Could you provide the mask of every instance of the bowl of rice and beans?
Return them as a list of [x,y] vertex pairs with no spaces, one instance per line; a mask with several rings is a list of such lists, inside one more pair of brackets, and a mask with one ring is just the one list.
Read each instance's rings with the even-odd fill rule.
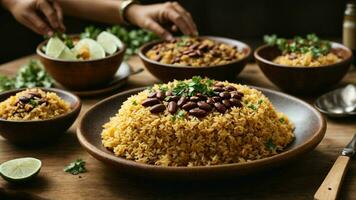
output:
[[313,34],[309,34],[305,38],[297,36],[292,39],[277,38],[277,35],[265,36],[265,41],[267,44],[256,49],[254,56],[259,66],[267,78],[276,85],[282,89],[288,92],[300,94],[309,94],[317,92],[322,92],[337,84],[346,74],[351,65],[352,53],[348,48],[339,43],[322,40],[317,36]]
[[242,70],[246,64],[251,52],[251,48],[246,44],[236,40],[225,38],[209,36],[202,36],[197,38],[187,37],[178,37],[169,41],[154,41],[146,44],[141,47],[139,52],[139,56],[143,62],[148,71],[156,77],[164,82],[171,81],[175,79],[181,80],[191,78],[192,76],[199,75],[203,77],[208,77],[219,80],[233,80]]
[[[198,178],[236,174],[245,174],[266,167],[275,165],[274,161],[281,162],[314,148],[321,140],[325,132],[325,122],[321,115],[313,108],[307,104],[293,97],[261,88],[257,89],[244,85],[212,80],[207,78],[193,77],[192,79],[180,81],[175,80],[166,84],[157,84],[149,88],[125,92],[106,99],[94,106],[83,117],[77,130],[79,141],[88,152],[96,158],[124,170],[141,175],[164,176],[187,178],[192,177]],[[305,119],[305,115],[312,123],[299,121],[294,119],[299,118]],[[296,102],[288,109],[283,105],[291,101]],[[304,123],[310,130],[299,129],[300,123]],[[293,112],[296,108],[301,112]]]
[[31,88],[29,89],[21,89],[5,92],[0,95],[0,132],[3,137],[16,144],[31,146],[45,142],[53,142],[55,138],[63,133],[73,124],[79,113],[81,106],[79,98],[71,93],[58,89],[36,88]]

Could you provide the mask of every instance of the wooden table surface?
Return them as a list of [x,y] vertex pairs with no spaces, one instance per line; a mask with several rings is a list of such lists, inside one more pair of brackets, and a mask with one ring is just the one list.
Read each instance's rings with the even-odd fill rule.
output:
[[[75,134],[76,127],[78,120],[58,142],[50,146],[38,149],[28,149],[20,148],[9,143],[4,139],[0,137],[0,163],[14,158],[30,156],[42,159],[43,165],[40,175],[28,184],[18,185],[10,184],[0,179],[0,198],[3,191],[21,194],[27,197],[35,196],[47,199],[77,200],[84,199],[219,199],[312,199],[315,192],[321,183],[342,149],[350,140],[356,129],[356,117],[348,119],[327,119],[327,131],[325,137],[317,148],[297,161],[276,169],[259,174],[227,180],[219,180],[199,182],[165,182],[146,179],[123,174],[107,166],[90,156],[79,144]],[[238,78],[237,82],[279,90],[265,78],[256,64],[248,64]],[[341,189],[341,199],[356,199],[356,161],[351,159],[350,168]],[[149,85],[158,81],[145,70],[143,73],[130,77],[128,84],[119,90]],[[88,172],[77,176],[63,172],[63,166],[80,157],[86,161]],[[0,66],[0,74],[13,75],[19,66],[34,56],[29,56],[4,64]],[[83,105],[80,117],[95,103],[103,97],[88,99],[82,99]],[[346,76],[341,85],[348,83],[356,83],[356,70],[353,70]],[[144,66],[135,56],[128,62],[136,69]],[[311,102],[316,98],[313,97],[304,98]]]

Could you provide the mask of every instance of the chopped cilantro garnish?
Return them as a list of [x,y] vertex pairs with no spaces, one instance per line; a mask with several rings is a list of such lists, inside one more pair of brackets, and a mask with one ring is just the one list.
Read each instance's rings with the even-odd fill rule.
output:
[[308,34],[305,38],[298,36],[297,36],[290,40],[283,38],[278,38],[277,35],[265,35],[264,38],[265,43],[269,44],[270,45],[276,46],[281,50],[283,54],[294,53],[300,53],[304,54],[310,52],[312,53],[313,57],[319,57],[323,55],[325,55],[329,53],[331,49],[331,43],[328,41],[318,39],[320,38],[315,34]]
[[272,151],[276,150],[276,146],[271,138],[265,143],[267,144],[265,144],[267,148],[271,151]]
[[282,118],[279,118],[279,122],[282,123],[286,122],[285,121],[284,117],[280,117]]
[[167,92],[168,91],[168,87],[163,85],[159,85],[159,90],[161,90],[163,92]]
[[72,162],[67,166],[64,169],[64,171],[73,174],[71,175],[76,175],[80,173],[83,173],[87,171],[85,167],[86,162],[81,159],[78,159]]
[[247,106],[249,108],[253,110],[257,110],[257,107],[253,104],[251,104]]
[[212,83],[212,80],[208,79],[203,79],[199,76],[193,76],[190,82],[179,81],[175,87],[173,88],[172,93],[177,96],[193,96],[199,93],[206,95],[211,96],[215,93],[214,92],[210,87]]
[[181,119],[179,120],[183,119],[186,113],[184,110],[179,110],[176,114],[172,116],[172,121],[175,121],[177,119]]
[[30,101],[28,103],[34,107],[36,107],[38,105],[38,101],[34,100],[35,99],[30,99]]
[[258,103],[259,105],[263,103],[263,100],[262,99],[258,101]]
[[135,99],[134,101],[133,99],[132,104],[133,105],[138,105]]

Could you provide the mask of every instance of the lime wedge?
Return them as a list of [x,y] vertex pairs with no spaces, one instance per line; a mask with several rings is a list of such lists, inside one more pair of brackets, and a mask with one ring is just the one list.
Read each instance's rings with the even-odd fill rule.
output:
[[46,49],[45,54],[51,57],[58,58],[62,52],[65,48],[66,46],[63,41],[56,37],[51,37],[53,38],[50,38],[46,46]]
[[105,52],[103,48],[99,43],[92,39],[86,38],[85,39],[81,39],[75,46],[74,49],[76,54],[81,56],[84,59],[97,59],[104,58],[105,56]]
[[10,160],[1,164],[0,167],[0,175],[6,180],[10,182],[23,182],[28,180],[36,175],[37,175],[40,170],[42,165],[41,161],[35,158],[27,157],[25,158],[21,158]]
[[75,60],[77,59],[75,53],[71,51],[68,47],[65,47],[65,48],[59,56],[60,59],[69,60]]
[[104,48],[105,52],[111,55],[112,54],[116,52],[119,47],[120,50],[123,46],[123,44],[119,38],[112,34],[106,31],[104,31],[100,33],[97,38],[97,42]]

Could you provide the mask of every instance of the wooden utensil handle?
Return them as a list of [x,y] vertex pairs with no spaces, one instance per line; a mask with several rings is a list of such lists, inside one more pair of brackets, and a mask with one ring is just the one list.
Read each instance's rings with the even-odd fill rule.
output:
[[345,156],[339,156],[331,169],[321,185],[315,194],[314,197],[315,200],[335,200],[337,197],[340,187],[341,184],[347,169],[350,158],[351,157]]

